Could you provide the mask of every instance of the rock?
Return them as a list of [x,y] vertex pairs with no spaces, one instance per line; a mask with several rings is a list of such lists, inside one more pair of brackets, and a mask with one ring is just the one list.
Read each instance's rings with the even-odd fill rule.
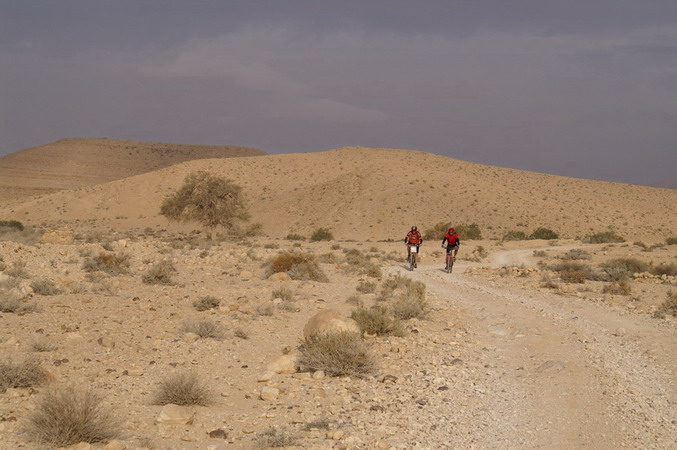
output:
[[239,276],[241,280],[251,280],[253,277],[253,273],[250,271],[242,271]]
[[268,278],[268,280],[275,281],[287,281],[291,280],[291,277],[285,272],[280,272],[272,274]]
[[228,437],[228,433],[224,430],[220,428],[215,430],[208,432],[208,434],[210,438],[219,439],[227,439]]
[[317,380],[326,378],[325,377],[325,372],[322,370],[317,370],[319,371],[315,371],[312,375],[312,378]]
[[110,337],[106,336],[103,336],[98,338],[97,343],[103,347],[110,348],[114,348],[115,346],[115,341],[113,341]]
[[191,424],[193,420],[195,412],[194,412],[193,408],[172,404],[168,404],[163,406],[162,410],[156,420],[156,423],[161,424],[173,424],[182,425]]
[[272,380],[276,373],[273,371],[266,371],[256,380],[259,382],[267,382],[271,380]]
[[183,337],[186,342],[194,342],[201,338],[200,337],[198,334],[190,332],[186,332]]
[[304,328],[304,338],[307,340],[312,337],[328,333],[349,332],[360,333],[360,329],[356,322],[352,319],[343,319],[337,311],[333,310],[325,310],[318,313],[309,319]]
[[72,244],[74,241],[74,234],[68,231],[56,230],[51,229],[44,232],[39,241],[46,243],[61,244]]
[[263,386],[260,393],[260,397],[261,399],[266,401],[270,401],[274,400],[278,398],[280,393],[279,389],[273,387],[267,386]]
[[293,354],[286,354],[288,355],[283,355],[276,360],[270,363],[266,366],[266,370],[269,371],[280,374],[295,374],[298,370],[297,356]]
[[125,450],[127,447],[125,443],[119,440],[111,440],[104,446],[104,450]]

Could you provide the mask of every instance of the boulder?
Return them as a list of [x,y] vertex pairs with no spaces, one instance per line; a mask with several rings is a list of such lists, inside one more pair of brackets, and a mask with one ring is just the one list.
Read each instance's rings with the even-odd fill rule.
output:
[[266,371],[272,372],[280,374],[292,374],[296,373],[298,369],[297,356],[292,354],[288,354],[280,357],[276,360],[270,363],[266,367]]
[[195,412],[194,412],[193,408],[172,404],[168,404],[163,406],[162,410],[156,420],[157,424],[170,424],[183,425],[192,423]]
[[279,389],[273,387],[267,386],[263,386],[260,393],[260,397],[261,399],[266,401],[270,401],[274,400],[278,398],[280,393]]
[[347,319],[342,318],[338,312],[334,310],[324,310],[311,317],[306,324],[303,331],[305,340],[307,340],[315,336],[329,333],[348,332],[360,333],[360,329],[356,322],[352,319],[346,318]]

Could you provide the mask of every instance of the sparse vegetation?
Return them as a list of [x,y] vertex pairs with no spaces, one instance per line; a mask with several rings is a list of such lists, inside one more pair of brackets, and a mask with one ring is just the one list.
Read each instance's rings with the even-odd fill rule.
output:
[[610,281],[621,281],[631,277],[633,273],[640,273],[648,271],[650,267],[650,265],[635,258],[616,258],[608,261],[601,265],[602,268],[607,275]]
[[502,238],[503,241],[513,241],[526,240],[527,236],[525,232],[524,231],[516,230],[512,230],[505,233]]
[[205,406],[211,403],[212,394],[206,385],[201,382],[196,374],[192,372],[177,372],[161,382],[157,390],[152,399],[152,403],[158,405],[172,404],[181,405],[198,405]]
[[259,448],[268,448],[289,447],[297,445],[298,437],[291,431],[283,427],[279,428],[275,427],[271,427],[265,431],[258,433],[256,437],[256,443]]
[[273,316],[274,312],[274,310],[273,305],[266,304],[264,305],[257,305],[255,309],[256,309],[257,314],[263,316]]
[[318,229],[314,231],[311,235],[310,240],[313,241],[330,241],[334,239],[334,237],[330,229],[326,228],[318,228]]
[[576,248],[570,250],[561,256],[560,255],[560,259],[565,260],[589,260],[593,257],[585,250]]
[[552,271],[557,272],[561,280],[567,283],[583,283],[587,280],[593,280],[598,279],[591,267],[584,263],[564,261],[547,267]]
[[356,287],[356,291],[362,293],[371,293],[375,292],[377,286],[375,282],[365,281],[360,281]]
[[34,352],[48,352],[56,350],[58,347],[58,345],[51,341],[45,338],[35,340],[31,343],[30,350]]
[[218,308],[220,304],[220,299],[212,296],[205,296],[193,302],[194,308],[198,311],[206,311],[206,310]]
[[349,332],[331,333],[320,335],[310,340],[304,341],[300,348],[299,364],[302,368],[313,371],[322,370],[330,376],[355,376],[360,377],[372,373],[376,370],[376,364],[366,344],[358,334]]
[[234,332],[234,336],[241,339],[245,340],[249,339],[249,334],[244,330],[240,328],[237,328]]
[[673,291],[669,291],[667,295],[667,299],[661,304],[653,314],[653,318],[664,318],[667,316],[677,317],[677,292]]
[[199,223],[212,233],[215,228],[220,226],[230,231],[236,228],[239,223],[248,220],[249,216],[242,193],[242,188],[231,181],[214,175],[204,171],[199,171],[187,175],[182,186],[164,199],[160,209],[160,214],[173,221],[186,222],[194,221]]
[[286,237],[285,239],[287,240],[294,241],[305,241],[306,238],[304,236],[294,233],[289,233]]
[[33,359],[28,359],[24,361],[17,363],[9,361],[0,362],[0,392],[4,392],[9,388],[23,388],[35,386],[41,384],[46,381],[46,374],[40,365],[39,362]]
[[184,333],[193,333],[197,335],[202,339],[211,338],[219,340],[224,337],[222,325],[212,320],[204,319],[206,320],[192,321],[185,321],[181,329]]
[[61,293],[61,291],[54,282],[48,279],[41,279],[39,280],[35,280],[31,282],[30,286],[36,294],[46,296],[57,295]]
[[558,239],[560,237],[557,233],[550,229],[542,227],[539,227],[531,233],[528,237],[528,239],[535,240],[535,239],[548,240]]
[[673,236],[666,238],[666,241],[665,241],[667,245],[677,245],[677,236]]
[[22,231],[24,230],[24,226],[21,222],[14,220],[0,220],[0,232],[8,230],[15,230]]
[[396,319],[388,308],[384,306],[377,305],[370,308],[359,307],[351,313],[351,318],[356,321],[361,331],[372,335],[385,336],[402,336],[406,333],[400,320]]
[[26,262],[19,260],[14,260],[8,268],[5,269],[4,273],[9,276],[20,279],[26,279],[30,278],[30,274],[26,271]]
[[625,242],[625,239],[623,237],[612,231],[607,231],[590,234],[583,240],[588,243],[618,243]]
[[89,390],[82,391],[73,386],[57,387],[49,389],[41,396],[28,420],[27,433],[33,440],[39,443],[47,443],[59,447],[63,447],[82,442],[91,443],[103,442],[120,437],[121,433],[121,421],[103,405],[102,397]]
[[328,281],[326,274],[322,271],[316,258],[313,254],[301,253],[283,252],[270,259],[267,264],[267,268],[268,276],[280,272],[286,272],[293,280],[310,280],[324,282]]
[[482,238],[480,227],[477,223],[473,223],[469,224],[460,224],[455,227],[456,232],[458,233],[461,240],[481,240]]
[[9,295],[0,295],[0,312],[5,313],[11,313],[22,314],[34,312],[38,312],[38,305],[34,302],[29,302],[24,299]]
[[426,240],[442,240],[448,230],[451,226],[451,222],[439,222],[431,228],[426,229],[422,236]]
[[282,299],[285,302],[293,302],[294,300],[294,296],[292,290],[286,287],[283,287],[273,290],[271,296],[273,299],[278,298]]
[[86,272],[92,272],[101,271],[113,276],[115,276],[128,273],[130,265],[130,259],[129,255],[123,253],[105,252],[100,252],[99,254],[91,258],[85,260],[82,267]]
[[626,296],[631,294],[632,291],[629,283],[625,281],[615,281],[610,284],[605,285],[602,290],[602,293],[610,294],[615,295],[622,295]]
[[169,285],[173,284],[172,275],[177,272],[175,266],[169,261],[164,260],[156,263],[150,267],[142,277],[142,281],[146,284],[154,284]]
[[661,263],[651,268],[651,274],[658,275],[677,276],[677,264],[670,262],[672,263]]

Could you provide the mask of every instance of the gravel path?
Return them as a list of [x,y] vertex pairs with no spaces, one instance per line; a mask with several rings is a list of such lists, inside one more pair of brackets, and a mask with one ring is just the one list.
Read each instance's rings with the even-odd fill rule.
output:
[[[398,268],[401,273],[426,283],[429,291],[440,300],[458,308],[465,319],[475,352],[486,355],[483,370],[476,372],[472,388],[477,395],[477,404],[466,408],[465,415],[474,419],[446,425],[447,438],[440,432],[438,445],[443,447],[516,448],[674,448],[677,437],[676,426],[675,353],[677,341],[674,328],[645,316],[628,314],[603,305],[590,304],[580,299],[495,285],[492,281],[464,275],[460,263],[454,274],[448,275],[437,266],[424,266],[412,273]],[[498,260],[515,260],[515,255],[503,255]]]

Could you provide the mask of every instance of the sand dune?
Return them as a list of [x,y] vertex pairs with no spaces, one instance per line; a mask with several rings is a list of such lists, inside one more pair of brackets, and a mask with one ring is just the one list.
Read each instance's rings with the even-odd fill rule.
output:
[[122,229],[169,226],[168,222],[158,214],[160,204],[165,195],[178,187],[189,172],[206,170],[232,179],[243,187],[255,222],[261,222],[267,235],[281,237],[293,232],[307,236],[318,227],[328,227],[340,239],[400,239],[412,224],[425,229],[439,222],[478,223],[485,237],[500,237],[508,230],[532,231],[538,227],[548,227],[568,238],[582,237],[589,233],[614,229],[629,240],[652,239],[661,240],[677,232],[674,225],[677,214],[677,191],[664,189],[563,177],[475,164],[418,151],[362,148],[358,147],[333,150],[319,153],[271,155],[254,158],[195,160],[118,181],[51,194],[0,210],[1,215],[34,224],[50,226],[75,225]]
[[265,155],[265,152],[256,149],[232,146],[204,146],[115,140],[104,138],[68,138],[59,140],[50,144],[26,149],[0,158],[0,201],[48,193],[63,189],[72,189],[89,185],[98,184],[155,170],[178,163],[194,159],[253,156]]

